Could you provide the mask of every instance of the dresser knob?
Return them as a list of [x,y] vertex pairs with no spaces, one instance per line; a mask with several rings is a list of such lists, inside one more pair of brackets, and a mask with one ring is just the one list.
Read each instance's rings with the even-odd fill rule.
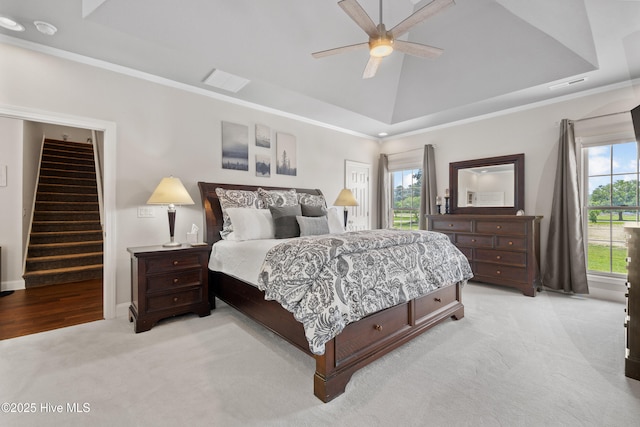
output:
[[177,266],[179,262],[176,260],[174,260],[173,263],[174,267],[176,264]]
[[178,297],[174,297],[173,300],[173,302],[178,302]]
[[497,260],[500,260],[501,258],[500,254],[499,256],[498,254],[496,257]]
[[497,229],[501,229],[501,225],[497,225],[496,227]]
[[474,243],[476,242],[476,239],[471,239],[471,242]]
[[375,324],[373,328],[378,331],[381,331],[382,330],[382,326],[378,324]]
[[497,269],[496,274],[500,275],[502,273],[500,272],[502,271],[498,270]]
[[513,243],[514,242],[510,241],[509,240],[508,245],[513,245]]
[[450,224],[447,226],[452,227],[454,226],[454,224]]
[[439,298],[434,298],[434,301],[439,302],[441,302],[441,299]]
[[179,280],[178,278],[174,278],[173,281],[174,284],[176,284],[180,281]]

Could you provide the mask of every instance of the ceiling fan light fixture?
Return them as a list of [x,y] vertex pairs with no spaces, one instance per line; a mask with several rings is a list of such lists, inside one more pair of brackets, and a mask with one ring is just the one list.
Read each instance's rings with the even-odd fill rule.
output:
[[393,39],[379,38],[381,39],[370,40],[370,55],[376,57],[385,57],[390,55],[393,51]]

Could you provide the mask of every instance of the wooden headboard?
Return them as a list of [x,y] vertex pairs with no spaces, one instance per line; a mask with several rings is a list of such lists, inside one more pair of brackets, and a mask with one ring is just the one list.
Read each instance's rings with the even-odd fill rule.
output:
[[[259,186],[198,182],[205,216],[204,221],[204,242],[211,244],[221,240],[220,232],[223,226],[223,217],[220,203],[217,195],[214,189],[219,188],[252,191],[257,191],[258,187],[267,190],[289,190],[290,188],[281,187]],[[302,189],[294,188],[298,193],[306,193],[314,195],[323,195],[319,189]]]

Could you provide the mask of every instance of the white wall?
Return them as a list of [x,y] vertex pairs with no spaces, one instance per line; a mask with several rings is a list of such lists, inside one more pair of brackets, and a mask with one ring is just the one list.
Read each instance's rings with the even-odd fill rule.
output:
[[[168,222],[164,209],[156,207],[156,218],[137,218],[137,207],[143,205],[161,178],[171,174],[181,178],[195,202],[195,206],[178,208],[176,227],[176,240],[182,240],[193,222],[202,229],[202,213],[197,181],[219,182],[322,189],[330,203],[336,197],[344,183],[344,160],[351,160],[372,164],[372,182],[376,182],[376,164],[380,148],[376,141],[356,137],[281,116],[225,102],[212,98],[12,46],[0,44],[0,104],[40,110],[113,122],[117,124],[116,193],[116,236],[106,236],[117,241],[117,303],[124,303],[130,300],[130,268],[127,247],[160,244],[168,240]],[[251,135],[256,122],[295,136],[298,144],[298,177],[276,175],[274,165],[271,178],[257,178],[253,168],[248,172],[221,170],[221,120],[249,125]],[[253,146],[249,154],[251,160],[256,152]],[[372,207],[378,201],[373,196]]]
[[7,175],[6,180],[7,186],[0,186],[0,244],[2,251],[0,286],[3,290],[12,289],[23,287],[24,283],[21,278],[22,272],[22,229],[21,224],[22,202],[22,149],[23,127],[22,121],[4,118],[0,117],[0,160],[0,167],[6,167]]
[[544,216],[541,227],[541,250],[545,252],[548,230],[548,226],[557,160],[560,121],[565,118],[575,120],[595,116],[629,110],[640,103],[640,87],[624,87],[566,100],[558,103],[530,108],[495,117],[480,119],[472,122],[445,126],[410,136],[386,140],[382,146],[382,152],[387,153],[400,152],[430,144],[436,145],[435,153],[436,161],[438,194],[443,195],[444,189],[448,187],[449,163],[472,159],[521,153],[525,153],[525,214]]

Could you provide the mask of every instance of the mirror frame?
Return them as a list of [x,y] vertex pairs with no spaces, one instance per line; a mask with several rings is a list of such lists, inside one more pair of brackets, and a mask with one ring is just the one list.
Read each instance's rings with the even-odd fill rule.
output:
[[[519,210],[524,210],[525,197],[524,190],[524,154],[511,155],[470,160],[450,163],[449,170],[449,183],[451,192],[450,201],[450,214],[481,214],[504,215],[515,214]],[[504,165],[505,164],[514,164],[514,207],[458,207],[458,171],[462,169],[474,168],[486,166]]]

